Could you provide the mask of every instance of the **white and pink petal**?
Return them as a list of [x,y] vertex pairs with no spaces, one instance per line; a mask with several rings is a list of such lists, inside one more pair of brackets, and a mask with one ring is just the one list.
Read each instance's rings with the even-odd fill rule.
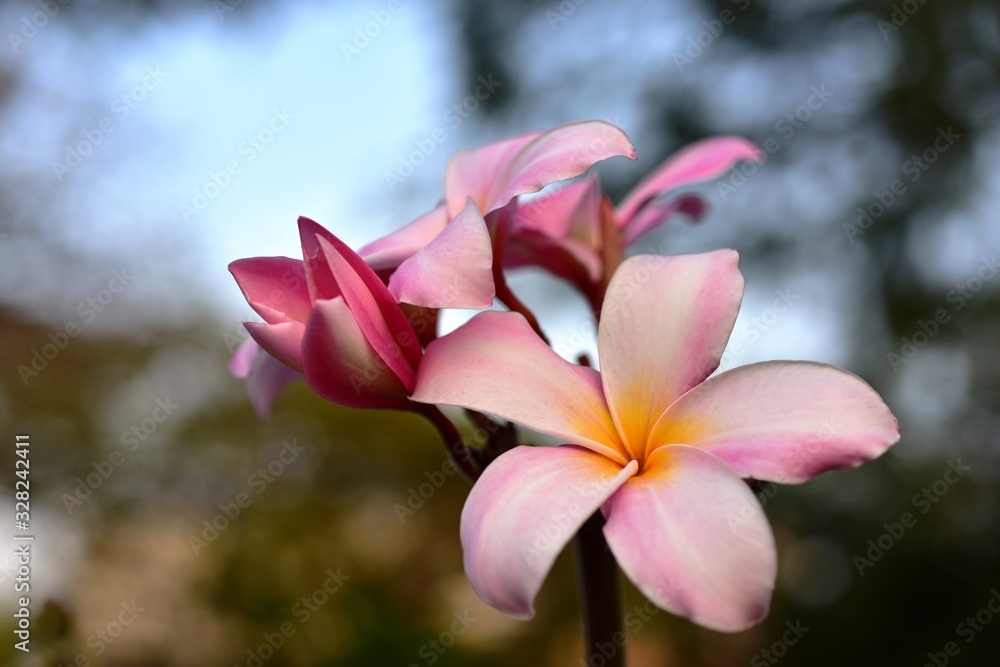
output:
[[668,256],[640,255],[629,258],[620,265],[609,285],[602,308],[598,338],[602,382],[607,400],[618,429],[631,453],[637,458],[642,456],[652,427],[671,403],[707,377],[717,368],[739,310],[744,284],[735,250],[721,250],[705,254]]
[[624,466],[629,460],[620,443],[602,392],[599,374],[592,369],[574,365],[564,360],[539,338],[520,314],[489,311],[480,314],[453,332],[430,344],[421,363],[412,399],[419,402],[463,407],[495,415],[532,429],[593,450],[614,459]]
[[444,230],[448,222],[448,214],[443,204],[397,230],[360,248],[358,253],[375,272],[390,272],[427,245]]
[[466,207],[427,245],[401,263],[389,281],[388,290],[397,302],[432,308],[454,308],[483,309],[492,305],[495,292],[493,277],[493,257],[492,242],[485,222],[475,203],[470,200]]
[[878,457],[899,439],[897,421],[879,395],[866,383],[855,375],[826,364],[798,361],[772,361],[739,367],[710,378],[681,397],[667,409],[653,430],[650,440],[650,448],[670,444],[685,444],[702,448],[721,459],[742,476],[783,483],[799,483],[828,470],[854,467]]
[[705,139],[688,145],[669,158],[634,188],[617,208],[616,213],[618,224],[622,227],[628,226],[639,212],[659,196],[681,187],[717,178],[725,173],[740,160],[760,160],[764,153],[752,143],[739,136],[721,136]]
[[460,529],[466,573],[475,590],[490,605],[516,618],[528,619],[534,615],[534,599],[558,555],[583,524],[638,468],[634,461],[623,467],[587,449],[567,445],[556,447],[517,447],[503,454],[488,466],[471,491],[462,512]]
[[767,616],[776,575],[776,547],[764,512],[750,488],[726,464],[703,450],[683,445],[660,448],[648,458],[642,471],[613,494],[603,509],[607,520],[603,529],[610,548],[625,574],[655,605],[710,629],[728,632],[744,630]]

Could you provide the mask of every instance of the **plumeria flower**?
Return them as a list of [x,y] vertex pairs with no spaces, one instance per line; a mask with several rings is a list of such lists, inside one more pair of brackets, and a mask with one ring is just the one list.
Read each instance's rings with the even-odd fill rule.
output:
[[505,264],[511,267],[529,265],[539,266],[568,281],[590,298],[593,306],[600,306],[605,289],[626,248],[638,238],[678,213],[682,213],[692,220],[698,220],[706,213],[707,205],[701,197],[693,194],[678,194],[678,190],[722,176],[741,160],[761,160],[763,152],[745,138],[720,135],[690,144],[668,159],[631,191],[616,208],[602,192],[596,174],[570,183],[550,193],[519,204],[511,217]]
[[[323,397],[346,406],[414,410],[407,397],[415,385],[416,368],[422,355],[420,338],[402,308],[366,261],[326,229],[306,217],[298,219],[304,260],[276,257],[242,259],[229,266],[250,306],[263,318],[264,323],[246,322],[245,327],[266,356],[259,354],[251,362],[252,348],[240,349],[231,366],[239,373],[257,379],[250,371],[255,365],[262,376],[254,385],[255,406],[264,413],[289,374],[278,372],[274,363],[303,374],[312,388]],[[436,238],[422,254],[423,284],[413,287],[436,295],[450,305],[482,300],[482,293],[492,302],[492,275],[489,260],[476,271],[475,264],[462,264],[460,276],[451,258],[457,251],[476,247],[463,235],[484,225],[474,206],[470,206],[458,215],[449,230]],[[489,238],[484,235],[480,254],[489,252]]]
[[566,362],[540,340],[518,313],[486,312],[430,345],[421,364],[412,400],[463,407],[490,413],[569,443],[553,447],[515,447],[490,464],[472,489],[461,516],[461,537],[467,575],[478,594],[493,606],[517,618],[531,618],[536,595],[560,551],[595,511],[603,510],[607,543],[626,576],[656,605],[712,629],[737,632],[766,616],[776,575],[776,545],[762,509],[743,478],[796,484],[830,469],[850,467],[879,456],[898,439],[897,421],[875,391],[856,376],[825,364],[781,360],[748,365],[710,377],[718,365],[740,306],[744,286],[736,251],[724,250],[701,255],[637,256],[624,261],[609,284],[599,325],[600,371]]
[[[454,155],[446,167],[444,199],[439,206],[400,229],[361,248],[359,252],[380,275],[387,277],[389,289],[399,301],[419,306],[439,308],[442,301],[437,294],[425,290],[427,265],[440,266],[440,254],[428,263],[425,256],[439,235],[448,233],[463,212],[473,205],[482,217],[489,218],[519,196],[536,192],[553,183],[579,176],[599,161],[616,156],[635,158],[634,148],[620,128],[602,121],[586,121],[565,124],[544,132],[531,132]],[[465,265],[473,258],[479,265],[484,259],[481,249],[483,237],[489,238],[488,228],[483,222],[477,232],[467,228],[462,236],[471,245],[450,259],[453,266]],[[502,257],[494,258],[492,247],[487,260],[503,265]],[[459,307],[484,308],[491,305],[484,300],[475,305]]]

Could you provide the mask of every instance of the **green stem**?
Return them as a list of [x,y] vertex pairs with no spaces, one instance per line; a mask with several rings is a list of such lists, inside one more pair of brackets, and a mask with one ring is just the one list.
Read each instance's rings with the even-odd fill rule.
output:
[[586,666],[601,665],[605,667],[626,667],[625,636],[623,629],[616,561],[608,546],[603,533],[604,518],[599,509],[581,528],[574,540],[574,550],[577,568],[577,577],[586,645]]

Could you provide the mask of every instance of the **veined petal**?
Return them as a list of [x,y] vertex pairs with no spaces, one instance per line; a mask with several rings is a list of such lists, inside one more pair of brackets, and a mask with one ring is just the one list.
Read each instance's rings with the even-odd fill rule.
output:
[[284,257],[258,257],[237,260],[229,264],[229,269],[236,280],[248,303],[267,323],[272,324],[289,321],[307,322],[311,305],[302,261]]
[[388,288],[395,301],[432,308],[459,308],[482,309],[492,305],[494,294],[492,241],[485,222],[475,203],[470,200],[466,207],[425,247],[399,265],[389,282]]
[[702,450],[683,445],[659,448],[648,459],[643,471],[625,482],[604,507],[607,522],[603,529],[610,548],[626,576],[657,606],[717,631],[740,631],[760,621],[767,614],[776,574],[776,548],[764,512],[748,486],[723,462]]
[[421,363],[412,400],[424,403],[453,405],[490,413],[532,429],[590,449],[625,465],[629,460],[620,444],[602,392],[599,375],[595,370],[568,363],[541,341],[522,316],[515,313],[489,311],[481,313],[453,332],[430,344]]
[[470,197],[479,205],[484,215],[489,212],[486,207],[490,194],[509,163],[524,146],[540,136],[542,132],[532,132],[492,143],[477,149],[456,153],[447,163],[445,179],[446,207],[449,218],[458,214],[465,206]]
[[656,170],[644,179],[621,203],[616,210],[616,217],[621,228],[630,224],[637,213],[657,196],[680,187],[716,178],[727,172],[738,160],[760,160],[763,155],[762,151],[744,138],[733,136],[711,137],[688,145],[669,158]]
[[690,445],[705,449],[725,462],[740,475],[762,480],[786,483],[802,482],[827,470],[852,467],[879,456],[899,438],[897,421],[879,395],[857,376],[829,365],[811,362],[776,361],[747,365],[721,373],[689,391],[668,408],[653,430],[649,447],[674,443]]
[[417,337],[408,319],[380,279],[355,252],[334,236],[332,242],[321,236],[316,236],[327,264],[349,308],[366,339],[388,366],[409,390],[413,388],[416,368],[420,361],[421,351]]
[[522,148],[510,163],[495,187],[492,201],[488,206],[489,210],[500,208],[518,195],[539,191],[548,184],[574,177],[583,173],[596,163],[614,156],[625,156],[635,160],[635,150],[623,131],[611,124],[601,121],[586,121],[564,124],[544,133]]
[[652,427],[671,403],[711,374],[717,367],[735,321],[742,296],[744,283],[738,268],[738,254],[731,250],[722,250],[704,254],[667,256],[642,255],[631,257],[620,265],[609,285],[602,309],[598,338],[601,372],[605,395],[622,438],[634,457],[640,457],[644,451]]
[[302,370],[302,341],[305,330],[305,324],[295,321],[290,321],[277,324],[265,324],[254,322],[244,322],[245,327],[250,335],[259,345],[263,350],[284,364],[296,370]]
[[258,415],[262,418],[269,416],[274,402],[288,383],[302,376],[299,372],[285,365],[262,350],[259,350],[250,373],[247,379],[247,388],[250,401]]
[[444,229],[448,222],[447,212],[442,204],[399,229],[362,247],[358,253],[375,272],[393,270],[428,244]]
[[516,196],[539,191],[547,185],[582,174],[597,162],[620,155],[635,159],[634,148],[623,131],[611,124],[601,121],[585,121],[565,124],[540,134],[532,133],[467,153],[456,155],[449,164],[446,180],[446,195],[449,211],[453,216],[464,206],[466,197],[471,196],[480,207],[484,215],[505,205]]
[[466,573],[475,590],[490,605],[512,616],[528,620],[534,615],[533,602],[555,559],[584,522],[636,471],[638,463],[634,461],[623,467],[587,449],[565,445],[557,447],[517,447],[503,454],[488,466],[469,494],[461,516],[461,535]]
[[302,343],[304,372],[308,384],[323,398],[342,405],[365,408],[408,409],[407,388],[367,340],[342,296],[332,300],[322,300],[315,303]]

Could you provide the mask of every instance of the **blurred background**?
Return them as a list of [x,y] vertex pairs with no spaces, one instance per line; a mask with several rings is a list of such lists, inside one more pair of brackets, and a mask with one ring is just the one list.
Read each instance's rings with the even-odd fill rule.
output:
[[[468,484],[448,471],[438,435],[417,416],[346,409],[321,401],[300,381],[280,398],[270,419],[260,420],[226,365],[252,316],[225,266],[246,255],[299,255],[295,218],[308,214],[357,248],[431,208],[440,196],[448,155],[504,136],[595,117],[622,126],[637,147],[638,161],[610,160],[598,170],[616,200],[678,147],[707,135],[741,134],[768,148],[768,160],[700,188],[711,210],[697,226],[677,220],[640,240],[633,251],[684,252],[729,247],[739,250],[748,292],[723,367],[776,358],[827,360],[857,373],[878,388],[901,421],[902,441],[881,460],[856,470],[827,474],[802,486],[760,489],[779,547],[780,570],[770,617],[757,627],[735,635],[716,634],[664,613],[633,616],[627,648],[632,665],[988,665],[1000,657],[999,563],[1000,353],[997,264],[1000,199],[1000,7],[984,0],[870,2],[865,0],[737,0],[612,3],[595,0],[329,3],[309,2],[37,0],[4,3],[0,11],[0,152],[0,322],[1,507],[14,535],[14,434],[31,434],[31,654],[14,650],[16,556],[0,550],[1,663],[32,666],[333,665],[582,665],[582,642],[571,554],[562,554],[540,595],[534,622],[514,622],[480,603],[463,576],[457,526]],[[512,281],[567,357],[592,347],[593,329],[583,304],[566,286],[527,271]],[[645,601],[624,581],[626,610]]]

